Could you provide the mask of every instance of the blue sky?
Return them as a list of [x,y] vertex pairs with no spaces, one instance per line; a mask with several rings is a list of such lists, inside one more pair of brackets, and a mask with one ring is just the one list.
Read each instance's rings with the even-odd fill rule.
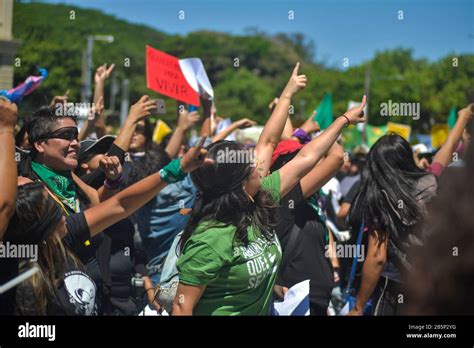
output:
[[[245,33],[245,28],[254,27],[268,33],[287,32],[301,32],[314,41],[316,46],[315,59],[335,67],[342,67],[343,58],[348,57],[350,65],[356,65],[372,57],[376,51],[398,47],[413,48],[415,58],[424,57],[433,60],[451,54],[469,53],[474,55],[474,0],[298,0],[123,0],[45,0],[49,3],[64,3],[86,8],[98,9],[106,13],[131,22],[144,24],[168,33],[183,34],[202,29],[239,34]],[[185,21],[179,20],[178,13],[181,9],[185,11]],[[294,11],[294,20],[288,20],[288,11]],[[398,19],[399,11],[403,11],[403,20]]]

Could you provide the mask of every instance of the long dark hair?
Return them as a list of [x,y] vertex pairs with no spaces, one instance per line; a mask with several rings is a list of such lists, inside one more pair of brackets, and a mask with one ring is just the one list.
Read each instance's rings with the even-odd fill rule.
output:
[[243,183],[255,169],[252,163],[229,163],[230,161],[220,160],[219,156],[227,151],[241,151],[247,151],[243,145],[229,141],[219,141],[207,147],[208,157],[216,160],[213,165],[203,166],[191,173],[191,178],[199,192],[190,218],[179,243],[181,252],[184,248],[185,244],[200,223],[209,222],[208,228],[215,227],[236,226],[235,241],[248,245],[248,228],[252,226],[262,233],[267,240],[272,240],[276,223],[276,204],[269,193],[261,189],[251,198],[243,188]]
[[[42,315],[47,314],[53,298],[56,303],[60,303],[56,296],[55,290],[62,281],[66,270],[66,263],[70,262],[78,268],[83,269],[83,265],[75,255],[62,243],[60,238],[54,231],[62,219],[62,212],[60,207],[49,195],[41,183],[33,182],[18,187],[15,212],[9,222],[4,239],[14,244],[31,244],[38,245],[38,259],[36,263],[25,261],[20,262],[20,270],[23,271],[36,265],[40,266],[40,271],[25,281],[24,285],[28,285],[32,287],[35,299],[25,299],[29,306],[24,306],[21,298],[17,298],[17,312],[21,314],[29,314]],[[33,310],[30,306],[31,302],[36,306]]]
[[402,222],[417,222],[421,214],[415,198],[415,190],[417,181],[428,173],[418,167],[415,163],[410,145],[404,138],[396,134],[389,134],[380,138],[373,146],[367,156],[367,162],[362,172],[359,187],[349,212],[351,226],[358,226],[362,221],[372,231],[377,230],[379,243],[384,241],[388,234],[397,232],[397,227]]

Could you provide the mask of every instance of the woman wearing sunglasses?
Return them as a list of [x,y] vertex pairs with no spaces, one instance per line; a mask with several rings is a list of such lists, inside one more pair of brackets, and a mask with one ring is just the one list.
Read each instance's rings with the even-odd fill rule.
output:
[[[54,196],[46,186],[39,182],[33,182],[24,178],[19,180],[23,185],[18,187],[18,196],[15,212],[9,223],[4,240],[17,244],[38,244],[38,258],[36,262],[23,261],[21,265],[22,271],[35,266],[39,266],[39,272],[21,284],[16,291],[16,313],[22,315],[93,315],[97,313],[97,306],[96,302],[97,286],[73,251],[91,237],[128,216],[146,203],[169,183],[181,180],[190,172],[202,165],[212,163],[204,157],[208,153],[199,146],[189,150],[182,159],[174,160],[159,172],[152,175],[127,188],[109,199],[83,212],[64,216],[59,205],[55,201]],[[71,224],[78,224],[81,228],[71,228]]]

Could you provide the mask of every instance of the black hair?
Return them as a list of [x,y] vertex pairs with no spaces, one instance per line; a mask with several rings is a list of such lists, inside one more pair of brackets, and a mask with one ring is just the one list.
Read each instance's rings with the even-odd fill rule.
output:
[[41,183],[33,182],[18,187],[17,194],[15,212],[10,221],[4,236],[5,241],[20,244],[33,244],[38,245],[38,257],[37,262],[21,261],[20,266],[21,272],[38,264],[40,271],[20,284],[19,289],[27,287],[33,290],[33,295],[29,292],[17,291],[16,312],[21,315],[46,315],[51,310],[52,306],[58,306],[61,302],[57,297],[55,290],[63,280],[67,263],[71,262],[75,266],[83,270],[83,265],[79,260],[62,242],[60,238],[54,231],[62,221],[63,215],[60,207],[47,192]]
[[145,118],[144,121],[145,125],[144,126],[145,148],[147,151],[151,149],[154,143],[153,141],[154,125],[148,118]]
[[[418,221],[421,214],[415,198],[415,190],[417,181],[422,177],[429,174],[415,164],[411,148],[408,142],[402,137],[396,134],[389,134],[380,138],[372,147],[367,156],[367,162],[362,172],[359,187],[349,210],[350,225],[356,226],[362,222],[372,231],[378,231],[379,242],[384,241],[388,234],[396,233],[401,221],[407,221],[411,223]],[[399,207],[395,216],[393,207]],[[403,202],[401,208],[399,202]]]
[[37,182],[33,182],[18,187],[17,191],[16,206],[14,215],[10,219],[9,224],[5,233],[5,239],[18,244],[38,244],[48,237],[49,233],[51,233],[60,221],[62,216],[61,207],[46,193],[44,184]]
[[206,222],[210,223],[209,228],[216,227],[226,227],[231,225],[236,227],[234,240],[247,246],[248,242],[248,228],[252,226],[262,233],[267,240],[272,240],[276,223],[276,205],[270,194],[262,188],[251,198],[243,188],[243,183],[256,168],[252,167],[252,163],[242,161],[238,163],[230,163],[231,161],[219,160],[219,155],[228,151],[247,151],[242,144],[229,141],[219,141],[207,146],[208,157],[215,160],[214,164],[201,167],[191,173],[191,178],[199,193],[190,218],[181,238],[179,246],[182,252],[186,242],[191,236],[199,224]]
[[351,155],[351,165],[356,165],[358,168],[358,173],[361,173],[363,170],[365,166],[366,162],[366,157],[368,157],[364,154],[358,153]]
[[45,134],[52,132],[57,124],[58,120],[66,118],[72,119],[75,123],[77,118],[70,116],[58,116],[55,107],[43,106],[35,112],[30,120],[26,125],[26,130],[28,134],[29,138],[29,142],[32,148],[33,153],[37,152],[36,151],[34,143],[42,139]]

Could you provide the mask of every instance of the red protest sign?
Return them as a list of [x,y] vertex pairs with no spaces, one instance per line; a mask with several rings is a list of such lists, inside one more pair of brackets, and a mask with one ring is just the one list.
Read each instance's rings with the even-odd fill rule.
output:
[[179,63],[179,59],[149,46],[146,46],[146,65],[147,87],[159,93],[191,105],[199,106],[200,104],[199,94],[192,88],[185,78],[181,70]]

